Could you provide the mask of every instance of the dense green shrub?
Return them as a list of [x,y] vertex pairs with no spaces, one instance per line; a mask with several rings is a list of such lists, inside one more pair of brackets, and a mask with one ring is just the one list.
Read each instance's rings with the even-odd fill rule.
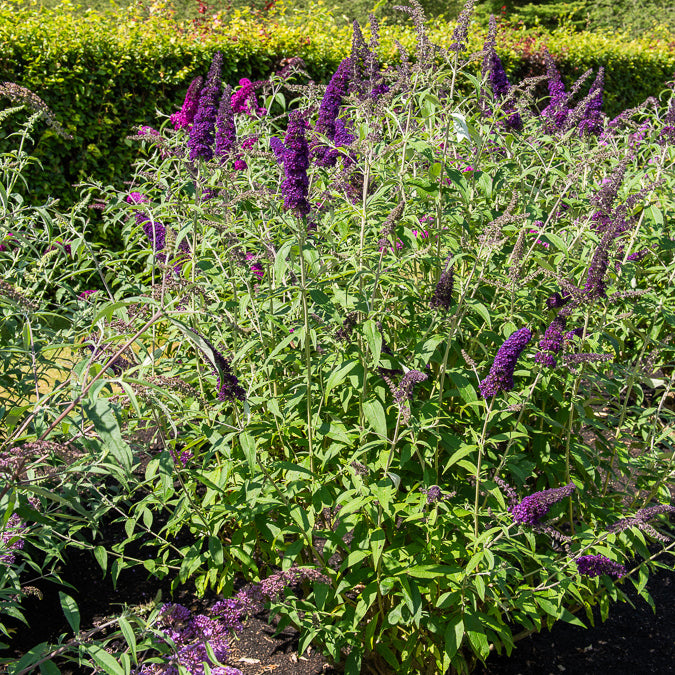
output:
[[[415,65],[381,72],[376,55],[361,42],[326,94],[318,87],[290,88],[276,76],[248,114],[240,103],[249,88],[221,89],[215,64],[193,120],[141,138],[145,150],[125,191],[103,188],[104,222],[123,233],[123,252],[91,245],[82,206],[67,213],[27,206],[15,190],[28,160],[24,145],[0,158],[0,332],[3,386],[0,507],[0,596],[3,612],[19,614],[27,573],[53,575],[55,564],[70,546],[92,550],[92,561],[113,577],[136,566],[179,587],[212,588],[236,604],[235,587],[287,579],[285,587],[267,595],[272,611],[301,630],[301,650],[313,640],[351,675],[362,673],[468,673],[493,650],[510,652],[521,637],[561,620],[580,624],[598,603],[604,619],[630,583],[648,601],[647,574],[675,549],[668,534],[674,461],[672,434],[674,251],[669,224],[674,208],[675,100],[630,114],[608,126],[582,93],[556,97],[555,111],[539,115],[522,89],[510,89],[491,49],[490,87],[473,76],[469,51],[451,51],[437,58],[421,32]],[[81,633],[76,601],[69,595],[61,600],[71,631],[7,664],[9,673],[56,672],[55,655],[115,674],[168,672],[176,649],[163,638],[158,608],[146,605],[140,618],[109,619],[115,633]],[[97,540],[100,518],[113,515],[125,535],[104,546]],[[138,432],[150,430],[155,442],[138,441]],[[214,646],[200,657],[216,666]]]
[[[55,9],[34,7],[19,11],[13,1],[0,4],[0,80],[14,81],[40,94],[75,139],[70,143],[45,130],[34,152],[46,172],[38,175],[34,167],[28,168],[32,202],[44,201],[49,194],[71,204],[77,199],[73,186],[89,176],[121,186],[135,153],[125,138],[135,125],[156,123],[156,112],[170,114],[179,104],[190,80],[205,69],[216,49],[225,55],[225,79],[234,85],[241,77],[266,78],[286,57],[302,56],[311,78],[323,82],[350,48],[351,30],[320,5],[304,13],[284,12],[282,5],[264,16],[252,11],[225,19],[218,15],[199,25],[177,23],[161,4],[154,10],[118,10],[110,13],[84,12],[68,2]],[[665,31],[637,40],[619,39],[615,36],[558,30],[551,32],[503,23],[500,33],[500,50],[511,76],[542,74],[544,46],[554,55],[568,84],[589,67],[606,66],[607,74],[606,113],[612,116],[643,101],[648,95],[658,95],[675,68],[672,36]],[[386,24],[381,27],[383,60],[393,64],[398,60],[397,39],[410,50],[415,41],[413,28]],[[440,20],[429,33],[437,44],[448,47],[453,25]],[[470,47],[480,51],[484,33],[476,29]]]

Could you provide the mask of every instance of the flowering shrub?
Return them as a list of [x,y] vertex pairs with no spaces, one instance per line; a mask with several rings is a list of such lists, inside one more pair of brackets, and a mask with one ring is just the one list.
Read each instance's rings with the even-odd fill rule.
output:
[[[180,22],[168,11],[146,11],[142,3],[104,13],[85,11],[75,3],[65,3],[55,8],[19,0],[5,0],[0,7],[0,81],[16,82],[40,95],[75,140],[66,144],[52,126],[34,150],[46,172],[30,166],[24,170],[32,185],[31,199],[44,202],[49,195],[58,195],[64,205],[78,203],[78,191],[72,185],[91,177],[121,188],[136,151],[126,139],[134,126],[155,124],[155,111],[178,109],[193,78],[205,77],[214,53],[223,53],[223,81],[235,85],[243,80],[256,84],[294,58],[301,58],[307,74],[317,82],[327,82],[349,52],[350,31],[321,4],[313,1],[308,9],[294,11],[279,2],[264,15],[251,9],[231,14],[200,14],[200,29],[196,34],[190,22]],[[675,69],[675,40],[667,30],[651,31],[638,39],[616,33],[577,32],[562,27],[552,31],[500,21],[495,52],[512,82],[545,72],[544,55],[548,49],[567,86],[588,68],[606,67],[604,109],[613,115],[660,93]],[[384,22],[379,30],[381,64],[394,66],[399,62],[398,41],[414,56],[415,29]],[[452,49],[455,22],[438,19],[427,29],[431,41]],[[482,50],[486,32],[475,25],[458,36],[468,52]],[[171,120],[180,126],[196,112],[197,99],[188,98]],[[12,144],[0,138],[0,151],[10,151]],[[240,95],[244,105],[249,105],[245,89]],[[480,71],[480,61],[468,66]],[[98,238],[107,234],[101,227]],[[9,120],[5,128],[14,130]]]
[[[350,674],[371,671],[468,673],[493,650],[510,652],[523,636],[559,620],[580,624],[599,602],[603,617],[632,583],[646,599],[645,577],[675,546],[669,534],[672,437],[674,249],[665,217],[673,208],[673,149],[663,128],[671,124],[672,100],[653,101],[610,122],[601,109],[599,71],[585,75],[593,90],[566,81],[565,118],[545,113],[549,99],[532,104],[532,83],[510,79],[508,91],[493,91],[489,69],[478,79],[470,67],[468,23],[456,31],[453,50],[443,51],[430,41],[419,5],[411,6],[417,41],[414,61],[402,53],[398,67],[382,68],[377,40],[356,33],[349,71],[344,64],[329,88],[300,87],[281,76],[253,84],[214,94],[218,56],[198,98],[208,115],[174,127],[168,109],[159,132],[138,136],[143,152],[124,191],[94,185],[67,218],[52,204],[32,210],[13,191],[27,157],[3,164],[2,241],[13,241],[2,252],[3,345],[8,349],[2,459],[2,592],[19,612],[28,567],[55,576],[55,561],[71,546],[85,548],[113,580],[130,568],[223,596],[207,613],[195,613],[173,603],[126,613],[81,636],[75,600],[61,598],[73,634],[32,651],[9,669],[15,675],[58,654],[112,672],[158,672],[185,664],[193,672],[234,672],[227,660],[229,637],[261,603],[301,631],[301,650],[313,642]],[[98,249],[86,236],[88,204],[97,205],[106,227],[118,229],[126,245],[121,253]],[[103,517],[117,521],[127,537],[107,547],[95,536]],[[492,68],[499,35],[484,48]],[[59,360],[67,344],[73,365]],[[137,433],[154,436],[142,448]]]

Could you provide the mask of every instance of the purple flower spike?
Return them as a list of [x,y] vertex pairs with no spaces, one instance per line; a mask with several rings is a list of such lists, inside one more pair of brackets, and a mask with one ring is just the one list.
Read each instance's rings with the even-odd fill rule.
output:
[[557,309],[562,307],[566,305],[570,300],[569,295],[566,299],[559,293],[556,292],[547,298],[546,303],[547,308],[552,309]]
[[591,577],[597,577],[603,574],[607,574],[615,578],[620,578],[626,574],[626,570],[624,566],[616,562],[610,560],[604,556],[599,554],[597,555],[588,555],[577,558],[576,562],[579,573]]
[[450,307],[452,303],[452,297],[454,282],[454,273],[452,265],[449,268],[450,256],[449,256],[444,269],[437,284],[430,302],[430,307],[437,309],[442,309],[447,311]]
[[255,90],[255,84],[245,77],[239,80],[240,89],[239,89],[231,95],[231,105],[232,109],[235,114],[245,114],[251,116],[255,114],[262,117],[267,111],[263,108],[258,106]]
[[195,161],[199,159],[210,160],[213,156],[213,147],[218,103],[221,87],[221,72],[223,57],[219,51],[214,57],[208,74],[206,83],[201,92],[199,100],[199,107],[195,115],[191,129],[188,144],[190,151],[190,161]]
[[539,343],[540,350],[535,357],[535,361],[550,368],[554,368],[557,362],[555,357],[562,349],[564,342],[563,332],[566,327],[566,318],[561,316],[556,316],[548,327]]
[[[325,136],[332,141],[336,138],[336,124],[343,98],[347,95],[352,67],[351,58],[346,58],[340,64],[331,79],[320,105],[318,117],[315,127],[316,132]],[[332,153],[328,153],[328,148],[317,141],[312,148],[312,152],[320,166],[333,166],[336,158]]]
[[496,100],[503,101],[502,109],[506,117],[504,123],[506,127],[516,130],[522,129],[522,119],[513,106],[513,102],[509,95],[511,87],[501,60],[497,54],[495,48],[496,20],[491,15],[488,35],[484,47],[483,76],[487,75],[492,91]]
[[283,164],[286,149],[282,140],[276,137],[270,137],[270,147],[274,153],[276,160],[278,164]]
[[558,488],[544,490],[527,496],[521,501],[508,509],[516,523],[533,526],[539,525],[541,521],[547,514],[551,506],[556,503],[561,501],[572,494],[576,487],[575,483],[569,483],[568,485]]
[[300,217],[308,215],[310,211],[310,205],[307,199],[309,183],[307,172],[309,165],[309,148],[306,137],[307,122],[299,111],[294,111],[290,114],[288,126],[284,142],[286,148],[284,156],[284,165],[285,179],[282,185],[282,192],[284,196],[284,208],[293,211]]
[[20,536],[26,527],[17,514],[12,514],[8,520],[4,528],[0,533],[0,563],[10,566],[14,563],[15,559],[14,551],[23,549],[24,543],[24,539]]
[[604,68],[601,67],[591,88],[588,95],[583,117],[579,123],[579,136],[590,134],[599,134],[603,128],[602,115],[601,111],[603,102],[604,72]]
[[503,344],[498,351],[488,376],[481,382],[479,387],[482,395],[486,399],[502,391],[510,391],[514,388],[513,374],[520,355],[531,339],[532,335],[528,328],[524,327],[513,333]]
[[228,84],[222,94],[216,118],[215,155],[221,157],[227,154],[234,146],[236,139],[236,130],[234,118],[234,112],[230,104],[231,88]]
[[173,124],[176,130],[187,128],[193,121],[199,105],[199,96],[203,83],[203,77],[199,76],[194,78],[188,88],[184,102],[181,110],[176,112],[171,115],[170,120]]
[[545,59],[547,66],[548,88],[550,99],[548,106],[542,111],[541,116],[547,120],[547,126],[550,131],[562,130],[570,110],[567,105],[568,97],[560,74],[549,52],[545,51]]
[[166,234],[166,227],[160,222],[151,220],[145,213],[137,212],[135,216],[137,224],[142,226],[143,231],[150,242],[154,252],[157,252],[163,250],[165,246]]

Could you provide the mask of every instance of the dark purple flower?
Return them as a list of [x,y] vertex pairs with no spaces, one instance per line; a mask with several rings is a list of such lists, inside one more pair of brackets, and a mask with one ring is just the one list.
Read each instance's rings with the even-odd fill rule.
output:
[[603,128],[602,116],[601,112],[603,103],[604,68],[600,67],[598,74],[590,89],[589,94],[586,100],[586,104],[583,116],[578,125],[580,137],[587,134],[599,134]]
[[499,349],[489,373],[488,377],[481,381],[479,388],[483,397],[488,398],[495,395],[501,391],[510,391],[514,388],[513,374],[520,355],[531,339],[532,335],[528,328],[524,327],[514,332],[502,345]]
[[585,284],[583,290],[586,296],[589,301],[606,297],[606,287],[607,283],[605,277],[608,268],[609,260],[609,247],[613,238],[613,232],[609,229],[603,236],[594,253],[590,263]]
[[139,675],[176,675],[180,666],[191,675],[203,675],[205,671],[204,664],[211,666],[211,672],[223,675],[241,675],[240,671],[234,668],[217,666],[209,655],[211,651],[219,663],[225,661],[229,655],[228,642],[231,628],[223,622],[202,614],[194,615],[184,606],[168,603],[161,608],[158,623],[159,634],[172,643],[171,652],[165,656],[165,661],[159,664],[142,664]]
[[654,506],[645,508],[639,510],[632,516],[621,519],[608,527],[609,532],[618,532],[623,531],[631,527],[635,527],[646,532],[654,538],[664,543],[671,541],[669,537],[660,533],[648,522],[659,515],[666,514],[675,514],[675,507],[667,504],[659,504]]
[[[333,141],[335,137],[335,124],[339,114],[343,99],[347,95],[352,65],[350,59],[346,58],[340,64],[329,82],[319,108],[318,118],[314,130],[319,134],[323,134],[329,141]],[[312,152],[320,166],[331,166],[336,162],[333,156],[331,164],[324,163],[328,149],[318,138],[312,148]]]
[[293,211],[300,217],[308,215],[310,211],[310,205],[307,199],[309,183],[307,172],[309,165],[309,148],[306,137],[307,122],[299,111],[293,111],[290,115],[284,142],[285,147],[284,164],[285,179],[282,185],[282,192],[284,196],[284,208]]
[[221,89],[221,72],[223,58],[221,52],[217,52],[212,62],[206,81],[199,98],[199,106],[194,118],[190,133],[188,144],[190,151],[190,160],[194,161],[199,159],[210,160],[213,156],[213,149],[218,103]]
[[564,342],[563,332],[566,326],[566,318],[562,316],[556,316],[553,320],[545,332],[543,337],[539,342],[539,351],[535,357],[535,361],[550,368],[554,368],[557,364],[555,357],[562,349]]
[[607,574],[615,578],[620,578],[626,574],[626,570],[624,566],[616,562],[610,560],[604,556],[599,554],[597,555],[588,555],[582,556],[576,559],[577,568],[580,574],[592,577],[597,577],[603,574]]
[[526,525],[534,526],[539,525],[541,521],[547,514],[551,506],[556,503],[571,495],[576,488],[575,483],[570,483],[562,487],[544,490],[527,496],[518,503],[509,507],[508,510],[511,514],[515,522]]
[[449,255],[444,269],[437,284],[430,302],[430,307],[438,309],[442,309],[447,311],[452,303],[452,297],[454,282],[454,274],[452,265],[449,268],[450,259]]
[[414,386],[427,380],[428,379],[428,375],[417,370],[409,370],[403,377],[399,385],[393,394],[398,403],[403,403],[411,400]]
[[[513,106],[513,102],[510,96],[511,86],[500,58],[496,52],[494,38],[496,31],[495,17],[491,15],[489,32],[484,47],[483,76],[487,76],[495,99],[502,102],[502,110],[505,116],[504,124],[509,128],[516,130],[522,129],[522,119]],[[487,107],[485,103],[482,104]]]
[[244,171],[248,168],[246,163],[244,159],[239,158],[234,161],[233,165],[233,169],[236,171]]
[[549,52],[545,51],[545,59],[547,67],[548,89],[550,100],[546,108],[542,111],[541,116],[547,119],[549,130],[553,131],[562,130],[570,110],[567,105],[568,97],[560,74]]
[[258,262],[256,257],[253,253],[246,254],[246,260],[252,261],[250,267],[251,272],[260,278],[264,277],[264,269],[262,265]]
[[203,77],[199,76],[194,78],[188,88],[181,110],[176,112],[171,115],[170,120],[173,124],[176,130],[182,129],[188,127],[193,121],[199,105],[199,96],[203,83]]
[[230,86],[226,84],[220,101],[216,118],[215,151],[215,155],[221,157],[225,155],[231,151],[236,141],[236,130],[233,110],[230,103],[231,92],[232,90]]
[[660,131],[658,143],[662,146],[675,144],[675,96],[672,96],[670,100],[668,109],[663,119],[664,125]]
[[278,164],[283,164],[286,149],[282,140],[276,137],[270,137],[270,146],[274,153],[276,160]]
[[24,544],[24,540],[21,536],[26,527],[17,514],[12,514],[0,533],[0,562],[8,566],[13,564],[15,560],[15,556],[14,551],[23,549]]
[[576,337],[582,338],[584,330],[583,327],[578,327],[570,331],[565,334],[564,339],[565,341],[570,342]]
[[442,496],[442,492],[440,487],[436,485],[432,485],[427,489],[425,491],[427,500],[427,504],[431,504],[440,500]]
[[546,303],[547,308],[552,309],[556,309],[560,308],[564,306],[569,302],[570,298],[569,296],[563,298],[560,293],[556,292],[547,298]]
[[142,226],[143,231],[150,242],[154,253],[163,250],[165,246],[166,234],[166,227],[160,222],[154,221],[142,212],[137,212],[135,216],[137,224]]

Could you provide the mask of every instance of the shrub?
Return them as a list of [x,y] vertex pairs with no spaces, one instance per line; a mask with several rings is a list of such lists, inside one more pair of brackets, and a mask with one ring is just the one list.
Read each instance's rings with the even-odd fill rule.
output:
[[[42,534],[91,550],[112,578],[139,564],[150,574],[222,593],[233,611],[243,606],[240,584],[301,631],[301,650],[314,641],[350,674],[364,670],[467,673],[493,650],[510,652],[521,637],[561,620],[579,624],[598,602],[604,618],[630,582],[645,599],[647,574],[675,545],[668,536],[673,412],[665,405],[673,388],[673,247],[666,220],[672,208],[674,102],[652,102],[611,122],[597,114],[602,78],[597,73],[590,94],[556,85],[565,117],[540,116],[531,102],[531,83],[509,82],[492,57],[478,79],[470,68],[464,23],[453,36],[457,48],[439,52],[428,40],[419,6],[412,7],[417,31],[416,61],[383,70],[376,49],[356,31],[349,64],[349,86],[321,106],[323,90],[282,79],[221,90],[216,122],[199,110],[193,119],[215,138],[234,116],[236,140],[215,157],[190,159],[191,129],[147,131],[137,140],[145,147],[127,191],[92,186],[108,227],[122,231],[125,251],[96,250],[85,237],[80,208],[66,217],[25,206],[17,195],[3,201],[3,225],[21,246],[4,251],[3,341],[12,369],[27,369],[38,392],[8,380],[7,441],[14,455],[0,499],[6,525],[17,514],[24,522],[25,549],[16,551],[3,587],[21,596],[21,565],[49,566],[29,544]],[[219,637],[209,652],[186,609],[156,608],[133,623],[144,650],[205,655],[212,666],[224,651],[218,607],[198,622]],[[131,656],[150,668],[157,660],[138,652],[127,614],[115,635],[73,639],[59,651],[94,666],[131,670]],[[50,351],[66,343],[78,356],[43,396],[38,385]],[[127,536],[108,548],[95,546],[96,520],[113,512]],[[21,152],[5,159],[5,193],[12,193]],[[57,646],[41,645],[23,659],[25,669],[55,653]],[[171,636],[168,614],[179,613],[189,637]],[[138,447],[134,433],[153,428],[157,446]],[[199,104],[213,108],[216,66]],[[58,453],[65,446],[82,452],[71,464]],[[106,290],[81,297],[96,276]],[[259,105],[242,105],[254,89]],[[488,47],[497,39],[497,25],[491,24]]]

